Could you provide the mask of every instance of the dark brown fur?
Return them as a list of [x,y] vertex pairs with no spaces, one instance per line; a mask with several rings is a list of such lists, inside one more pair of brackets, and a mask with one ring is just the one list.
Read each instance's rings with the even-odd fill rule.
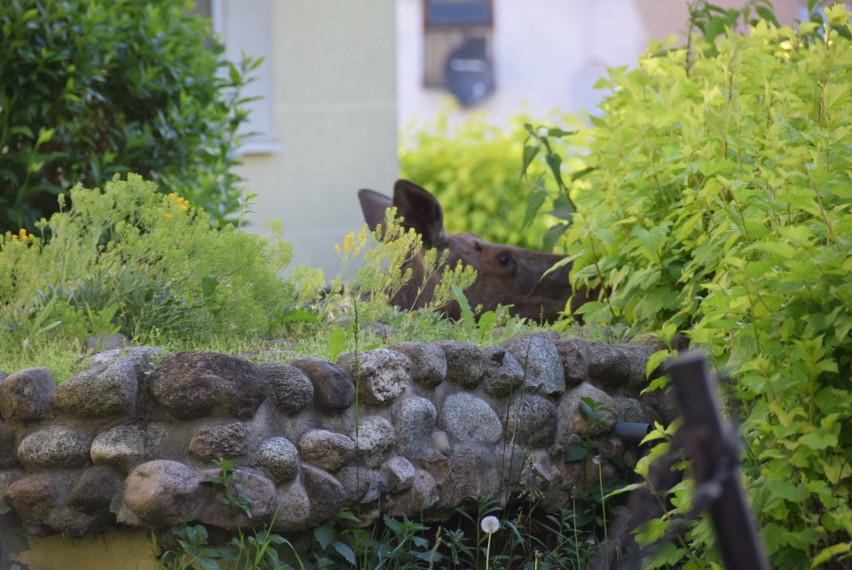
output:
[[[424,248],[449,249],[448,263],[452,266],[459,260],[477,270],[477,280],[464,292],[473,308],[481,304],[483,311],[496,309],[497,305],[512,305],[511,313],[535,320],[554,320],[562,314],[570,297],[572,311],[586,301],[585,291],[573,292],[568,279],[570,263],[544,276],[545,272],[564,256],[542,253],[507,245],[490,243],[472,234],[447,234],[444,229],[442,209],[436,198],[424,189],[406,180],[398,180],[395,185],[393,199],[376,192],[364,189],[359,192],[359,199],[366,221],[371,229],[384,222],[386,208],[395,207],[405,226],[414,229],[423,239]],[[431,300],[435,283],[428,283],[423,293],[417,296],[417,287],[423,276],[422,252],[418,252],[411,264],[413,278],[391,301],[394,305],[409,309],[420,308]],[[459,318],[460,312],[457,304],[453,303],[443,310],[450,318]]]

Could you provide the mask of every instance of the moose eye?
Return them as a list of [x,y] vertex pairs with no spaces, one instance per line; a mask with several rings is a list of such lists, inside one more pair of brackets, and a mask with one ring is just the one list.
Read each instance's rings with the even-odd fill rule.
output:
[[499,264],[503,267],[505,267],[509,265],[511,261],[511,254],[505,252],[498,255],[497,259]]

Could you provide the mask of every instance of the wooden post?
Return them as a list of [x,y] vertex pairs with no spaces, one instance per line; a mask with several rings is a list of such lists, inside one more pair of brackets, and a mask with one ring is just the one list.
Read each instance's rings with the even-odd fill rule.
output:
[[740,479],[736,433],[723,418],[720,411],[717,382],[709,375],[704,354],[697,351],[690,351],[679,356],[666,365],[666,370],[672,381],[673,391],[682,411],[684,423],[681,428],[685,449],[692,461],[697,490],[696,501],[701,500],[708,503],[719,547],[727,570],[768,570],[769,566],[759,541],[754,517],[747,503]]

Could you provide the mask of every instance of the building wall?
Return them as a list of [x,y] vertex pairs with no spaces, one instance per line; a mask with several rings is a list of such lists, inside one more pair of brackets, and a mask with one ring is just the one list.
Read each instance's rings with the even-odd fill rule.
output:
[[[423,88],[423,0],[210,0],[217,29],[224,35],[230,59],[238,60],[241,51],[266,56],[260,79],[248,92],[265,96],[251,128],[262,136],[250,138],[239,173],[245,177],[247,191],[256,194],[247,218],[250,231],[263,232],[266,222],[280,220],[297,257],[294,262],[322,268],[329,279],[340,271],[340,262],[332,247],[348,232],[363,224],[355,193],[363,187],[389,191],[398,172],[397,128],[424,121],[453,106],[446,90]],[[551,109],[571,113],[594,108],[603,94],[591,87],[612,66],[631,65],[651,40],[685,29],[686,1],[678,0],[493,0],[495,13],[493,53],[496,65],[497,90],[479,109],[491,122],[500,123],[523,109],[535,117],[544,117]],[[775,7],[782,22],[793,23],[800,0],[776,0]],[[469,113],[456,109],[449,112],[454,120],[463,120]],[[745,0],[716,0],[719,5],[741,5]]]
[[[606,77],[606,67],[632,65],[653,39],[661,39],[686,31],[687,0],[498,0],[494,0],[493,54],[497,86],[495,93],[477,109],[491,122],[499,124],[523,110],[537,118],[542,118],[555,108],[564,113],[576,113],[582,110],[592,111],[604,94],[592,87],[599,78]],[[398,0],[398,90],[400,126],[421,124],[438,113],[448,111],[452,120],[463,120],[470,112],[457,109],[444,89],[427,89],[422,86],[423,36],[423,0]],[[792,24],[805,2],[797,0],[774,0],[775,11],[781,24]],[[725,7],[742,7],[746,0],[714,0],[715,4]]]
[[[250,230],[262,232],[267,221],[281,220],[286,240],[294,245],[296,257],[294,265],[305,264],[324,269],[328,278],[335,277],[341,266],[333,248],[348,231],[362,227],[363,221],[355,192],[362,187],[390,190],[398,172],[397,149],[395,0],[272,0],[266,13],[271,27],[271,43],[265,64],[272,67],[272,128],[253,124],[266,135],[262,143],[249,145],[239,172],[245,178],[248,191],[256,194],[248,218]],[[222,0],[227,11],[229,1],[236,11],[251,10],[256,0]],[[231,57],[238,59],[241,46],[225,36]]]

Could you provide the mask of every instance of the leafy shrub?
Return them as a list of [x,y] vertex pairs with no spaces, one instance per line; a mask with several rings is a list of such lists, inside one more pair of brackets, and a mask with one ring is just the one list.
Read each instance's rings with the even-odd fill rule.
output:
[[[852,182],[852,51],[849,16],[843,5],[826,10],[827,24],[802,23],[798,31],[760,21],[744,35],[727,31],[712,44],[693,37],[693,50],[674,49],[640,59],[638,70],[615,69],[601,85],[613,91],[604,104],[605,116],[594,121],[584,165],[592,169],[571,187],[578,210],[562,244],[576,255],[572,279],[609,288],[602,300],[584,307],[587,322],[627,322],[643,329],[684,330],[697,345],[704,346],[732,376],[732,413],[742,418],[747,484],[769,554],[777,568],[802,568],[827,562],[848,563],[852,529],[850,447],[852,443],[852,397],[849,380],[852,375],[852,256]],[[689,554],[692,565],[712,554],[700,551],[708,527],[698,526],[691,533],[693,553],[683,545],[670,545],[668,556],[654,564],[676,564]],[[685,496],[675,503],[687,510]]]
[[223,45],[211,35],[208,22],[191,12],[194,2],[168,0],[99,2],[84,0],[9,0],[0,6],[0,111],[3,117],[0,147],[0,232],[22,228],[33,230],[36,221],[56,211],[56,196],[79,182],[88,187],[98,187],[118,173],[134,172],[156,181],[163,193],[177,192],[221,222],[234,220],[243,205],[238,176],[233,173],[236,130],[247,117],[239,91],[247,82],[245,74],[260,62],[246,60],[238,67],[222,59]]
[[212,227],[206,214],[175,194],[159,195],[155,184],[130,174],[125,181],[117,177],[101,190],[76,187],[70,191],[72,207],[38,223],[39,237],[23,230],[0,237],[0,344],[13,350],[31,350],[46,338],[85,339],[88,335],[120,332],[141,341],[154,333],[200,343],[226,333],[249,337],[269,333],[294,306],[297,298],[293,286],[277,277],[292,258],[291,247],[279,239],[269,240],[228,227],[219,230]]
[[[532,165],[524,179],[520,175],[520,163],[523,151],[522,137],[525,132],[523,125],[527,118],[520,115],[514,118],[512,129],[506,130],[486,123],[480,119],[473,118],[453,128],[444,115],[434,120],[421,129],[403,133],[400,150],[401,174],[432,192],[444,207],[445,224],[449,232],[468,232],[476,234],[489,241],[536,249],[551,249],[554,240],[544,239],[551,224],[545,219],[525,215],[523,207],[518,208],[528,196],[543,185],[545,169],[536,164]],[[553,200],[548,200],[544,206],[553,210]]]

